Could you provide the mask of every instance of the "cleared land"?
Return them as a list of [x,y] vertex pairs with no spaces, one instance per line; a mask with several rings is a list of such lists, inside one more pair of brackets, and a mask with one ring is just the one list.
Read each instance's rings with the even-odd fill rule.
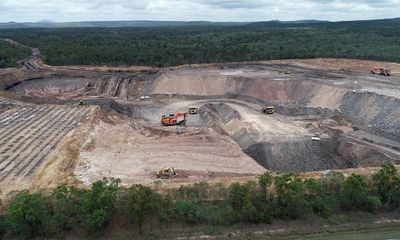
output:
[[48,155],[56,146],[59,141],[67,134],[76,127],[82,117],[90,113],[94,107],[73,107],[48,105],[46,106],[27,106],[14,108],[1,114],[0,115],[0,182],[3,187],[10,183],[13,185],[17,182],[25,181],[32,177],[41,165],[46,164],[45,160]]
[[[8,70],[1,73],[4,80],[0,85],[5,97],[0,97],[0,158],[0,185],[11,189],[28,186],[19,182],[31,182],[30,186],[45,186],[64,182],[89,184],[104,177],[119,177],[125,184],[138,183],[150,184],[157,180],[154,173],[162,167],[175,167],[179,176],[172,180],[165,180],[170,186],[204,180],[228,182],[232,179],[249,179],[266,170],[277,172],[305,172],[352,168],[368,171],[387,162],[400,163],[400,126],[398,122],[400,115],[400,76],[395,64],[387,63],[382,65],[393,67],[394,76],[386,77],[369,74],[366,69],[382,63],[368,61],[346,60],[345,67],[333,59],[295,60],[263,62],[209,64],[167,68],[134,68],[120,69],[69,67],[50,67],[42,64],[40,52],[32,48],[32,55],[24,61],[30,66],[23,69]],[[199,115],[190,115],[186,127],[160,127],[160,115],[187,110],[191,105],[199,108]],[[264,115],[260,110],[265,104],[275,106],[276,114]],[[315,134],[319,134],[321,141],[310,141]],[[322,172],[309,174],[317,176]],[[85,106],[77,106],[81,102]]]

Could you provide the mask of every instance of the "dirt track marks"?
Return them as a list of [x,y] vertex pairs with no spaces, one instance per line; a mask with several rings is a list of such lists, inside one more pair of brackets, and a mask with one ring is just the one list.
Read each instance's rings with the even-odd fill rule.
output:
[[97,88],[96,91],[97,94],[109,97],[116,97],[122,99],[128,99],[129,93],[129,88],[130,84],[132,84],[135,82],[130,78],[126,78],[117,76],[113,76],[111,77],[106,77],[102,79],[99,83]]
[[0,182],[8,177],[21,178],[28,177],[34,173],[37,168],[44,160],[49,153],[65,135],[75,127],[83,116],[89,113],[93,109],[90,107],[77,107],[55,106],[31,106],[14,109],[0,114]]
[[8,105],[16,103],[16,101],[9,99],[0,97],[0,105]]
[[41,55],[39,49],[35,48],[31,48],[32,54],[31,56],[24,60],[23,61],[23,65],[29,70],[39,70],[45,68],[41,65],[40,60],[41,62]]

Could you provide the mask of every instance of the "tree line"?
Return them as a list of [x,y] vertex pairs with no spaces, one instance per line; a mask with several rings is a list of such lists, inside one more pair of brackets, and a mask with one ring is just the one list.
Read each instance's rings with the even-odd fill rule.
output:
[[237,223],[270,223],[275,219],[304,219],[312,214],[324,218],[353,211],[363,211],[373,213],[384,211],[400,211],[400,176],[394,165],[385,165],[367,181],[363,176],[353,174],[346,178],[341,174],[333,171],[318,179],[302,179],[299,175],[291,173],[275,176],[268,172],[258,176],[258,182],[250,181],[244,184],[234,183],[228,186],[221,185],[210,187],[205,181],[189,186],[183,186],[178,189],[161,191],[141,185],[133,185],[129,188],[121,187],[119,179],[105,179],[93,183],[90,189],[83,189],[70,186],[61,186],[49,192],[41,192],[31,193],[26,190],[13,193],[11,200],[5,207],[5,211],[0,216],[0,232],[4,238],[16,237],[20,238],[61,237],[70,232],[78,229],[89,234],[100,233],[117,217],[122,218],[125,223],[139,233],[150,232],[155,226],[166,229],[173,223],[186,227],[195,224],[202,224],[227,226]]
[[228,27],[218,26],[169,27],[159,28],[79,28],[57,29],[14,29],[0,30],[0,36],[11,38],[26,45],[40,48],[46,63],[53,65],[144,65],[164,67],[185,64],[283,59],[322,58],[322,57],[368,59],[400,62],[400,29],[397,24],[392,24],[384,22],[372,24],[366,22],[357,24],[344,22],[338,23],[270,24],[253,24],[242,26],[232,26]]

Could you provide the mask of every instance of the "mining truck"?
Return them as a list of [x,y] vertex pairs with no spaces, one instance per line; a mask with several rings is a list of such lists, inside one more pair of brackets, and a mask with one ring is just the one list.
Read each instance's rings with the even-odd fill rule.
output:
[[390,76],[391,74],[391,70],[387,68],[381,67],[373,67],[372,69],[371,67],[370,73],[372,74],[376,74],[384,76]]
[[268,114],[273,114],[275,111],[275,107],[273,106],[264,106],[262,110],[263,113]]
[[188,114],[194,115],[198,113],[198,108],[196,107],[189,107],[188,112],[190,113]]

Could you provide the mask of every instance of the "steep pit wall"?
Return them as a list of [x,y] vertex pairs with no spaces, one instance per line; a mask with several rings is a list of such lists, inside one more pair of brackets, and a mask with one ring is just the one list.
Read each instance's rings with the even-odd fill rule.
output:
[[[336,140],[332,138],[324,138],[319,142],[312,142],[309,136],[298,136],[292,135],[288,132],[282,132],[281,134],[265,132],[258,126],[253,126],[243,121],[242,116],[227,104],[221,103],[219,104],[207,104],[200,108],[199,112],[202,118],[212,127],[218,132],[229,136],[251,157],[256,160],[259,164],[272,171],[283,172],[296,172],[322,170],[346,167],[348,164],[338,161],[337,148],[338,144]],[[270,141],[264,140],[267,134]]]
[[296,139],[295,141],[285,142],[268,142],[256,143],[245,150],[245,153],[257,161],[261,165],[270,170],[278,172],[301,172],[343,168],[347,166],[343,161],[335,161],[337,158],[337,146],[338,144],[335,139],[329,138],[316,142],[310,141],[310,138],[305,137],[302,139]]
[[376,148],[374,148],[364,144],[360,144],[354,141],[347,139],[345,135],[343,136],[339,136],[338,139],[339,144],[337,148],[337,154],[341,157],[341,162],[346,163],[345,167],[349,168],[368,167],[378,167],[382,165],[387,163],[400,164],[400,159],[398,154],[394,154],[390,152]]
[[204,71],[176,71],[166,72],[157,79],[154,83],[151,93],[159,95],[168,95],[172,94],[177,95],[210,97],[211,96],[224,96],[235,95],[263,100],[263,101],[302,102],[314,107],[322,107],[332,109],[337,109],[340,104],[340,100],[349,89],[334,86],[326,85],[316,81],[308,80],[274,80],[273,77],[264,76],[252,77],[223,75],[223,74],[213,71],[208,72]]
[[386,137],[399,142],[400,140],[400,99],[368,92],[349,92],[344,95],[339,108],[345,115],[352,119],[368,131],[381,136]]

